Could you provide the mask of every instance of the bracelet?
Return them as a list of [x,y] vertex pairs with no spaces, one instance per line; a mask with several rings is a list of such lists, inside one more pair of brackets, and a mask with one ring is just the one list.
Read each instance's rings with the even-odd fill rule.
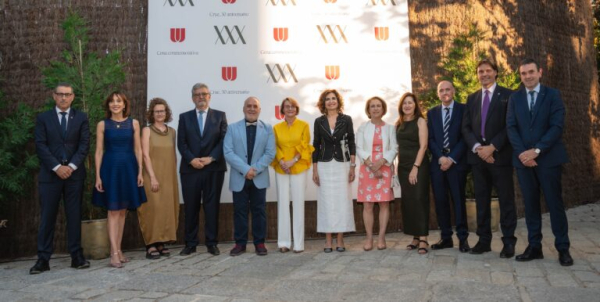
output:
[[351,163],[350,166],[352,167],[356,167],[356,163]]

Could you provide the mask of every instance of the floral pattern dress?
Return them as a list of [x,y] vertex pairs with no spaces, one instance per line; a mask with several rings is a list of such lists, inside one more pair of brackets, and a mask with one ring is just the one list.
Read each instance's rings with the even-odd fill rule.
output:
[[[357,201],[360,202],[386,202],[394,200],[394,194],[391,186],[392,172],[390,166],[384,165],[378,170],[382,172],[383,178],[376,178],[374,173],[366,165],[362,164],[359,173]],[[382,125],[375,125],[371,159],[372,163],[380,160],[383,156]]]

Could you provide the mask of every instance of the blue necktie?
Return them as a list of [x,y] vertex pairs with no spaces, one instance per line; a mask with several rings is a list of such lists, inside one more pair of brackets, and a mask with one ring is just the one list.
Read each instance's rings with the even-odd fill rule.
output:
[[67,123],[66,116],[67,112],[60,112],[61,116],[62,114],[61,121],[61,127],[63,139],[66,135],[67,127]]
[[529,91],[530,99],[529,105],[530,112],[530,116],[534,115],[533,114],[533,111],[535,103],[535,91]]
[[449,132],[448,134],[450,119],[450,109],[451,108],[448,107],[444,108],[445,112],[445,114],[443,128],[443,133],[444,137],[443,148],[448,148],[449,146]]
[[203,117],[204,111],[200,111],[198,115],[198,119],[200,135],[202,136],[203,132]]

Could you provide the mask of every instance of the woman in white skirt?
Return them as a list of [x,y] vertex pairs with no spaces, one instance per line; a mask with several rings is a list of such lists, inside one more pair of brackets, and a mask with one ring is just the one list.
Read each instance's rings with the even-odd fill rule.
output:
[[320,95],[317,106],[323,115],[314,121],[314,136],[313,145],[315,149],[312,156],[313,166],[313,180],[319,188],[317,202],[317,232],[326,233],[325,253],[332,253],[332,233],[337,233],[336,251],[341,252],[345,251],[342,233],[355,231],[352,196],[350,183],[354,181],[356,164],[355,159],[356,150],[353,126],[351,117],[342,113],[343,109],[343,99],[337,90],[326,90]]
[[[275,177],[277,186],[278,208],[278,246],[281,253],[288,252],[292,247],[292,233],[293,235],[293,249],[296,254],[304,251],[304,217],[305,197],[307,171],[310,167],[314,148],[310,143],[310,133],[309,124],[297,118],[300,109],[298,103],[294,98],[288,97],[283,100],[280,107],[280,113],[284,116],[284,120],[273,127],[276,146],[276,155],[271,165],[276,172]],[[293,203],[292,221],[290,217],[290,196]],[[292,230],[290,227],[293,221]]]

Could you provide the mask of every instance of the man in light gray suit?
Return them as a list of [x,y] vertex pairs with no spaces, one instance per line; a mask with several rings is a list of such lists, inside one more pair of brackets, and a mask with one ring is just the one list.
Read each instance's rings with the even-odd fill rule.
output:
[[234,214],[234,237],[236,244],[230,252],[230,256],[237,256],[245,253],[248,236],[248,213],[252,211],[252,233],[256,254],[262,256],[268,254],[264,243],[266,236],[266,190],[269,186],[269,172],[268,168],[276,153],[274,136],[272,126],[258,119],[261,109],[259,100],[255,97],[249,97],[244,103],[243,110],[245,118],[235,123],[229,125],[224,141],[223,152],[227,163],[231,166],[229,188],[233,192]]

